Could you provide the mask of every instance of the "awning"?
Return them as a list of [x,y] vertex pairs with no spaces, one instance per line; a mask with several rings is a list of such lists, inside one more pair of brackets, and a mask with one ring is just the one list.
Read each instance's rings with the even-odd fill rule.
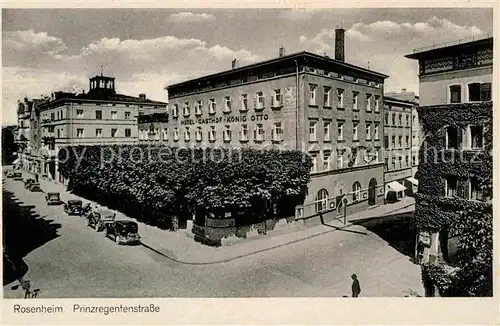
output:
[[413,184],[413,185],[418,186],[418,180],[413,177],[410,177],[406,179]]
[[399,192],[402,191],[406,190],[407,188],[399,183],[400,182],[394,181],[387,184],[387,188],[391,191]]

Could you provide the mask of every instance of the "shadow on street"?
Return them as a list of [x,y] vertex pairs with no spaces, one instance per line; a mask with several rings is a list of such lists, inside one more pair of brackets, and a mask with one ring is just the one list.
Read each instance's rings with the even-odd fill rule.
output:
[[3,190],[3,209],[2,213],[3,223],[3,284],[6,285],[23,276],[27,273],[28,267],[23,259],[27,254],[59,236],[57,230],[62,226],[57,223],[52,223],[54,220],[47,220],[41,217],[33,211],[34,206],[30,205],[24,205],[9,191]]
[[372,217],[360,220],[352,221],[353,224],[360,225],[372,232],[376,234],[387,242],[391,246],[399,252],[413,259],[415,247],[415,233],[413,223],[413,212],[406,212],[396,214],[378,217]]

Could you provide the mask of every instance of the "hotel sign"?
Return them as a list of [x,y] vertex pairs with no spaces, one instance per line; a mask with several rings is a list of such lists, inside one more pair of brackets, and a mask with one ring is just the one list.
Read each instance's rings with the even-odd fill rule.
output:
[[238,123],[242,122],[244,123],[248,121],[256,122],[261,121],[267,121],[269,118],[268,114],[254,114],[249,116],[245,115],[230,115],[219,117],[200,118],[194,119],[185,119],[180,123],[183,125],[211,124],[226,123]]

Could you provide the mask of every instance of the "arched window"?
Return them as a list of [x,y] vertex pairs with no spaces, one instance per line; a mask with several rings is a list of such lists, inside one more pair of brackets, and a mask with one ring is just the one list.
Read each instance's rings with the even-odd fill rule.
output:
[[316,202],[316,212],[320,212],[325,210],[327,209],[328,201],[328,192],[326,189],[322,189],[318,191],[315,202]]
[[356,201],[360,200],[361,189],[361,185],[360,183],[356,181],[353,185],[352,187],[353,195],[353,201]]

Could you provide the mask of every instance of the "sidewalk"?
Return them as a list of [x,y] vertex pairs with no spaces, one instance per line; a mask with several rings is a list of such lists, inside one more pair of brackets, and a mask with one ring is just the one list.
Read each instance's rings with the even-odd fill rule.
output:
[[[286,229],[270,235],[264,235],[244,240],[240,243],[216,248],[203,245],[194,241],[190,230],[181,230],[174,232],[163,230],[137,221],[142,240],[143,246],[175,262],[192,265],[204,265],[222,263],[287,245],[335,232],[349,231],[350,228],[360,228],[351,222],[369,218],[376,217],[413,210],[414,198],[406,198],[396,203],[378,206],[374,208],[348,216],[348,222],[345,226],[341,221],[335,220],[329,221],[327,226],[323,225],[309,226],[301,222],[293,222]],[[59,192],[63,201],[70,199],[81,199],[85,203],[89,202],[70,193],[66,190],[64,185],[47,180],[40,179],[39,181],[44,192]],[[126,219],[133,220],[122,213],[116,211],[118,219]],[[349,232],[359,232],[353,230]]]

